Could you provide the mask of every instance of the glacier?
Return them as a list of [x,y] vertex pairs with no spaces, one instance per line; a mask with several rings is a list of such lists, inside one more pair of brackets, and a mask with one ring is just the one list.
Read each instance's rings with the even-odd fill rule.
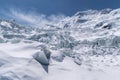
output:
[[120,9],[105,9],[101,10],[94,10],[80,11],[75,14],[76,15],[71,16],[67,16],[56,22],[45,23],[42,25],[37,26],[39,27],[21,25],[14,21],[10,20],[5,20],[1,19],[0,22],[0,76],[0,80],[119,80],[120,68],[120,22],[119,24],[120,18]]

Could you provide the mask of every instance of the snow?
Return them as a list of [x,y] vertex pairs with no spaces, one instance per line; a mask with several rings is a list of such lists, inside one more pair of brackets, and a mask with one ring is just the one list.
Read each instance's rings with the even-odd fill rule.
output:
[[17,23],[5,20],[0,20],[0,80],[119,80],[120,78],[119,76],[120,72],[120,36],[120,22],[119,24],[120,18],[119,19],[120,13],[120,9],[113,10],[109,9],[99,11],[95,10],[81,11],[70,17],[65,17],[57,21],[48,23],[44,23],[44,21],[43,20],[43,25],[40,25],[40,27],[28,27],[17,24]]
[[[57,77],[57,80],[62,80],[60,79],[65,80],[119,80],[120,77],[119,76],[120,71],[118,70],[120,69],[119,66],[115,65],[117,66],[109,66],[101,65],[104,63],[99,63],[99,59],[94,65],[90,63],[86,63],[81,66],[75,64],[71,59],[72,58],[66,57],[62,63],[58,62],[55,62],[51,64],[53,66],[50,66],[49,71],[49,75],[44,79],[47,80],[56,80]],[[97,65],[95,64],[98,63]]]
[[3,20],[0,24],[5,27],[12,28],[10,23],[4,21]]
[[29,58],[35,53],[39,51],[39,49],[35,49],[35,45],[39,45],[34,43],[35,44],[27,44],[20,42],[22,43],[14,44],[8,43],[4,43],[0,44],[0,50],[1,52],[6,53],[11,56],[14,57],[20,57],[25,58],[23,57],[28,58]]
[[[1,77],[0,78],[1,80],[5,78],[6,79],[7,79],[6,76],[10,78],[16,80],[21,80],[19,79],[26,80],[26,79],[33,80],[57,80],[78,80],[108,80],[106,79],[113,80],[119,80],[120,76],[119,78],[120,70],[119,72],[120,66],[119,68],[120,60],[120,56],[114,56],[110,55],[102,56],[84,56],[85,58],[81,60],[83,60],[82,65],[78,65],[75,63],[74,63],[73,59],[69,57],[65,57],[63,61],[61,62],[59,62],[53,59],[51,59],[49,67],[49,71],[47,74],[42,67],[37,61],[33,60],[31,56],[35,53],[36,53],[37,50],[35,51],[36,48],[34,47],[39,46],[35,44],[37,43],[32,44],[24,43],[13,44],[9,43],[4,43],[0,45],[1,46],[0,49],[1,54],[0,57],[1,57],[0,64],[1,67],[0,68],[1,69],[0,74],[3,76]],[[54,51],[52,56],[56,56],[57,55]],[[58,57],[60,53],[61,52],[58,52]],[[6,53],[8,54],[5,54]],[[42,57],[41,58],[42,60]]]

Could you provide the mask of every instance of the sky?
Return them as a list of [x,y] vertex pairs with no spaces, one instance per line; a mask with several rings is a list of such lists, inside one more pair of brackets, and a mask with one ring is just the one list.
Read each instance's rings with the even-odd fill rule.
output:
[[112,8],[119,8],[120,6],[120,0],[0,0],[0,9],[4,9],[2,8],[6,9],[13,8],[18,8],[25,11],[34,11],[38,13],[48,15],[57,14],[61,14],[70,15],[70,16],[74,14],[78,11],[92,9],[97,9]]
[[109,8],[113,9],[120,8],[120,0],[0,0],[0,18],[14,19],[20,22],[29,23],[27,24],[32,23],[36,23],[34,22],[38,21],[38,24],[42,19],[43,23],[47,21],[48,21],[48,19],[52,20],[53,21],[57,20],[58,18],[59,20],[65,16],[71,16],[78,12],[78,11],[82,11],[91,9],[98,10]]

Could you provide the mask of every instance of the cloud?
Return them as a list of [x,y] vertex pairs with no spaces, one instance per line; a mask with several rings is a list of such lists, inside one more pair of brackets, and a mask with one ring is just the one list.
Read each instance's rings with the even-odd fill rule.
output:
[[6,12],[6,15],[12,19],[13,19],[21,23],[26,24],[28,25],[37,27],[44,26],[47,24],[55,24],[59,22],[60,21],[66,17],[63,15],[55,15],[47,16],[43,14],[39,14],[33,11],[28,11],[28,12],[23,10],[17,9],[13,9],[13,8],[8,11],[10,12]]

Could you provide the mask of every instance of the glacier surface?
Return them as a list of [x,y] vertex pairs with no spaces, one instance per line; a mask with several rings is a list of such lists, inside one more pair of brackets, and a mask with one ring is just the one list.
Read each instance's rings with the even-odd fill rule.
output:
[[72,16],[67,16],[57,22],[48,23],[44,23],[44,27],[43,25],[41,25],[37,27],[24,26],[16,23],[16,22],[8,20],[0,20],[0,80],[119,80],[120,78],[119,76],[120,72],[120,22],[119,24],[120,18],[120,9],[106,9],[102,10],[95,10],[81,11]]

